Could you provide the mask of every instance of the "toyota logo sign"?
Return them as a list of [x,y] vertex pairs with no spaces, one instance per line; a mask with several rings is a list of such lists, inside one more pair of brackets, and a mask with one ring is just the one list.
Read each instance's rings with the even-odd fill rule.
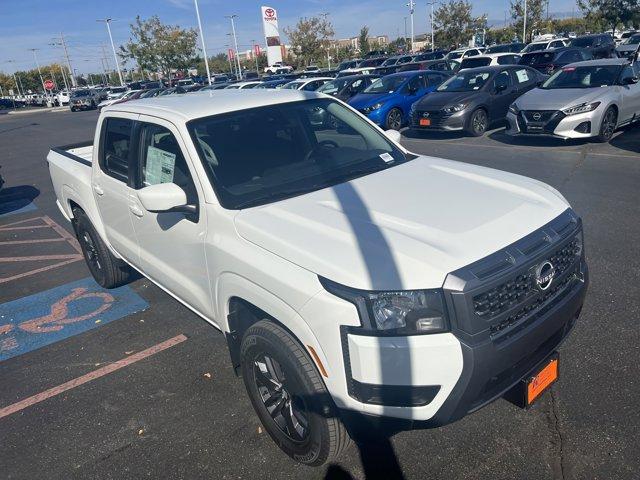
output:
[[269,19],[273,19],[275,16],[275,10],[272,8],[266,8],[264,12],[265,16]]

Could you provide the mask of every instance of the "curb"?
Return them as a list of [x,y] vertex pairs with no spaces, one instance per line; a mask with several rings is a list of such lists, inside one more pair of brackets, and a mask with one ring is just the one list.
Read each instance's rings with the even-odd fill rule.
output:
[[8,115],[22,115],[34,113],[53,112],[68,111],[70,107],[66,107],[56,107],[36,109],[20,110],[12,110],[6,113]]

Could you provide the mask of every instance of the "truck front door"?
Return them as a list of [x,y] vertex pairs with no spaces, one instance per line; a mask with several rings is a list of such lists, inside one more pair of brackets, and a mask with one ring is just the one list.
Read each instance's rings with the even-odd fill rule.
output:
[[135,194],[133,199],[132,220],[139,244],[140,258],[139,265],[144,274],[177,296],[199,312],[206,315],[211,310],[211,297],[205,255],[205,243],[207,224],[202,191],[189,161],[187,150],[178,131],[171,123],[152,117],[139,116],[138,147],[135,157],[136,173],[136,190],[160,183],[174,183],[185,191],[188,203],[197,207],[197,214],[170,212],[157,213],[146,211]]

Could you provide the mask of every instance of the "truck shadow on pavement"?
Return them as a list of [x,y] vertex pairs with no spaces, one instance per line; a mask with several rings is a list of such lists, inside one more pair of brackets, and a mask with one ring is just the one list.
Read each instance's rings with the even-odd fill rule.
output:
[[0,215],[11,213],[26,207],[32,203],[34,199],[38,197],[40,193],[39,189],[29,185],[4,188],[0,191]]
[[[372,289],[379,290],[392,285],[397,285],[398,290],[402,288],[402,279],[395,262],[391,248],[385,237],[384,233],[376,224],[369,211],[368,207],[352,184],[348,182],[333,187],[334,193],[344,215],[349,223],[361,254],[361,258],[368,272]],[[357,418],[344,422],[358,450],[366,480],[379,479],[405,479],[404,475],[390,439],[398,430],[373,425]],[[353,479],[352,475],[340,466],[333,464],[327,468],[325,479]],[[390,373],[386,365],[380,360],[381,384],[395,384],[395,378],[387,378]],[[410,362],[406,369],[411,370]],[[408,378],[412,378],[409,371]]]

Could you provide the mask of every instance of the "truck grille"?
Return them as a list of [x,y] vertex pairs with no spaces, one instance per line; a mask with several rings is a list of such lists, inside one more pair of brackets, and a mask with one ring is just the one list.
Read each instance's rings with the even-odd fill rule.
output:
[[[538,292],[534,279],[535,273],[532,269],[525,273],[520,274],[497,286],[473,298],[474,311],[476,315],[490,319],[502,313],[515,305],[524,302],[530,295]],[[561,276],[569,266],[573,264],[580,254],[581,248],[578,238],[554,252],[548,259],[555,268],[556,276]],[[538,296],[538,300],[548,295]]]
[[477,341],[489,340],[499,344],[525,328],[568,295],[583,278],[582,264],[584,259],[581,221],[570,208],[547,224],[523,238],[486,257],[449,274],[445,282],[445,289],[453,316],[453,327],[463,335],[470,335]]

